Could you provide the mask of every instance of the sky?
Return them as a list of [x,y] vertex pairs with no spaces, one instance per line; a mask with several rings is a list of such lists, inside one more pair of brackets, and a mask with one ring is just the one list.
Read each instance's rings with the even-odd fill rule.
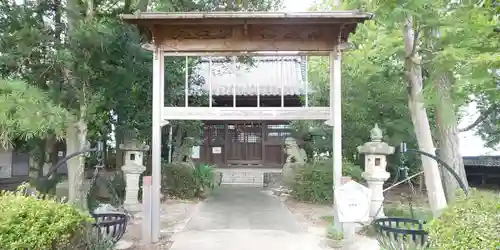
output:
[[[460,151],[463,156],[493,155],[500,155],[500,151],[496,150],[489,149],[484,147],[484,143],[480,137],[476,135],[474,130],[471,131],[460,133]],[[314,4],[315,0],[284,0],[284,11],[291,12],[297,12],[306,11],[310,6]],[[465,107],[465,111],[468,115],[463,118],[459,123],[459,128],[464,127],[473,122],[479,115],[474,102],[467,107]]]

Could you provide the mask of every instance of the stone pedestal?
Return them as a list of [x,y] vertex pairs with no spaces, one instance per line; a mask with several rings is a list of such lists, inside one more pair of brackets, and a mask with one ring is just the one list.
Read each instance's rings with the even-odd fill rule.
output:
[[126,184],[124,207],[126,209],[129,211],[138,211],[142,209],[138,200],[139,182],[140,175],[147,169],[143,164],[143,152],[148,150],[150,148],[146,145],[144,145],[133,140],[119,146],[121,149],[126,151],[124,157],[124,163],[126,164],[121,167],[122,171],[123,171]]
[[380,171],[380,172],[371,173],[365,172],[362,173],[363,178],[366,180],[368,186],[372,191],[371,203],[370,210],[370,215],[371,219],[380,218],[385,216],[383,209],[384,196],[383,193],[383,185],[388,178],[390,177],[390,173],[383,171],[385,172]]
[[394,153],[395,148],[382,141],[383,135],[377,124],[375,126],[370,132],[371,141],[357,148],[359,153],[365,155],[365,170],[362,174],[363,178],[367,181],[368,187],[372,190],[370,210],[370,218],[372,219],[384,217],[383,204],[384,200],[383,187],[384,182],[390,177],[390,173],[386,169],[387,163],[386,156]]
[[140,176],[146,169],[146,167],[141,165],[125,165],[121,168],[124,173],[126,184],[126,188],[124,206],[126,210],[133,211],[139,211],[140,209],[138,198],[139,186],[139,180]]

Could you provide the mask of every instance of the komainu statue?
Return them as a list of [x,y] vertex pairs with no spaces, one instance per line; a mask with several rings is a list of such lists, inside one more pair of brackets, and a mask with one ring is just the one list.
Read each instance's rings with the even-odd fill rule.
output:
[[293,179],[293,173],[295,169],[305,166],[307,162],[307,155],[304,149],[300,148],[297,143],[295,139],[291,137],[287,137],[285,140],[285,152],[287,156],[282,172],[285,183]]
[[172,160],[173,164],[180,165],[191,168],[195,168],[195,164],[192,160],[192,153],[194,144],[195,141],[193,137],[185,137],[182,144],[180,145],[174,154]]

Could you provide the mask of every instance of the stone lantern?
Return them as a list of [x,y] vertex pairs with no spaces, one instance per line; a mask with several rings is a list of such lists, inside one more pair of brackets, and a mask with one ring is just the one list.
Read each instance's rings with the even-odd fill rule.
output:
[[124,144],[120,144],[120,149],[125,150],[124,159],[124,164],[121,168],[124,174],[125,179],[126,183],[125,196],[124,206],[126,210],[132,211],[136,211],[140,210],[139,201],[138,202],[139,181],[140,175],[147,169],[143,164],[143,160],[144,152],[149,150],[149,146],[139,142],[136,140],[129,140]]
[[357,147],[358,152],[364,155],[365,161],[365,170],[362,174],[363,177],[367,182],[368,187],[372,190],[370,210],[370,218],[372,219],[384,217],[383,206],[384,197],[383,192],[383,183],[390,177],[390,173],[386,169],[387,163],[386,156],[394,153],[395,148],[382,141],[383,133],[376,123],[374,127],[370,132],[371,141]]

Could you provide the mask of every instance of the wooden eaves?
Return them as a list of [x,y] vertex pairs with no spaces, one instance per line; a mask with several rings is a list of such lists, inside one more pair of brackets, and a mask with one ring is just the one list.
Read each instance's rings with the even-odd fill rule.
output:
[[340,44],[346,43],[350,34],[354,32],[358,24],[372,18],[373,14],[356,11],[333,11],[331,12],[305,12],[293,13],[271,12],[212,12],[202,13],[194,12],[182,13],[176,12],[166,13],[151,12],[121,15],[121,17],[125,22],[136,25],[146,38],[146,48],[151,50],[157,46],[167,54],[174,53],[182,54],[191,53],[200,55],[212,53],[222,55],[228,53],[283,52],[297,52],[301,54],[327,54]]

